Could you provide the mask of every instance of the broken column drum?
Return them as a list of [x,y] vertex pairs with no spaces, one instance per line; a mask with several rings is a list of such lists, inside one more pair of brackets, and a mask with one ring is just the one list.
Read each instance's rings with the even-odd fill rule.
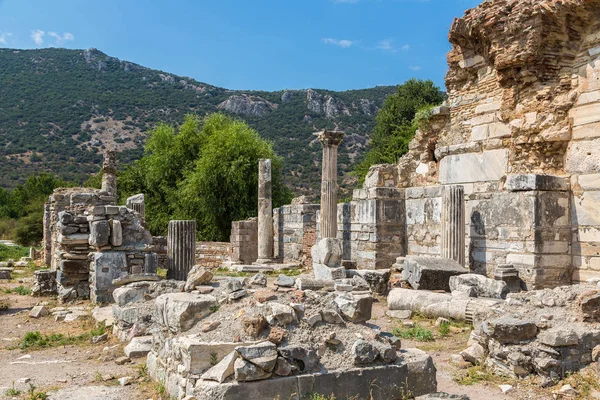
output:
[[196,220],[175,220],[169,222],[168,228],[167,247],[168,270],[167,275],[168,279],[173,279],[183,281],[187,279],[188,273],[194,265],[195,259],[196,225]]
[[315,134],[323,146],[322,173],[321,196],[320,225],[320,230],[321,238],[337,238],[337,200],[338,186],[337,159],[338,147],[344,136],[343,132],[326,130]]
[[113,150],[107,150],[104,155],[104,159],[102,169],[103,173],[102,178],[102,183],[101,190],[107,194],[111,196],[116,197],[117,191],[117,178],[116,180],[117,165],[116,152]]
[[138,194],[127,198],[126,203],[127,208],[131,209],[137,212],[144,218],[145,218],[145,198],[144,194]]
[[442,230],[441,257],[457,261],[461,266],[465,266],[465,222],[464,199],[464,187],[461,185],[447,186],[443,188],[442,195]]
[[273,224],[272,197],[272,182],[271,178],[272,164],[271,159],[259,159],[258,188],[258,258],[257,263],[272,262],[274,252]]

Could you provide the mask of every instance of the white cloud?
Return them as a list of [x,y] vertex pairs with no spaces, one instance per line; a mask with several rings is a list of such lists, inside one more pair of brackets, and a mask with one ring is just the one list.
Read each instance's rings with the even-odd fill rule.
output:
[[10,37],[11,35],[12,37],[12,33],[9,32],[5,33],[0,33],[0,44],[5,45],[7,45],[9,36]]
[[354,41],[342,39],[341,40],[332,38],[324,38],[323,37],[322,42],[326,44],[330,44],[338,46],[344,48],[348,48],[354,45],[356,42]]
[[31,37],[37,46],[41,46],[43,45],[45,32],[41,30],[37,29],[31,31]]
[[60,44],[64,42],[65,41],[70,41],[74,40],[74,36],[73,34],[68,32],[64,32],[62,36],[61,35],[54,32],[48,32],[48,35],[54,38],[55,38],[55,40],[56,44]]
[[379,41],[376,47],[376,49],[388,52],[394,53],[398,51],[399,50],[403,51],[407,51],[410,49],[410,45],[406,44],[403,45],[399,47],[396,47],[394,43],[394,39],[386,39]]
[[413,71],[418,71],[422,69],[422,67],[420,66],[409,66],[409,70],[410,69]]

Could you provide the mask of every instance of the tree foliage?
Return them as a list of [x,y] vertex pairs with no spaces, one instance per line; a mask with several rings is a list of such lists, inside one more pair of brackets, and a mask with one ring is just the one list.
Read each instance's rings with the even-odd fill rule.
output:
[[151,132],[146,145],[144,156],[119,176],[119,190],[124,197],[137,193],[144,193],[146,197],[146,212],[149,228],[155,234],[165,234],[169,219],[193,219],[197,221],[199,237],[203,240],[227,240],[230,233],[231,222],[257,215],[258,159],[269,158],[273,160],[273,200],[275,207],[284,204],[291,199],[291,192],[283,184],[281,179],[282,161],[274,152],[270,144],[259,137],[257,132],[244,123],[221,114],[213,114],[202,120],[196,116],[188,115],[179,127],[161,124]]
[[376,118],[376,123],[369,148],[363,159],[355,168],[355,172],[361,183],[372,165],[386,163],[396,163],[400,157],[408,151],[408,145],[418,127],[414,121],[417,112],[422,108],[442,103],[447,96],[430,80],[425,81],[412,79],[398,86],[397,92],[389,96],[384,103]]

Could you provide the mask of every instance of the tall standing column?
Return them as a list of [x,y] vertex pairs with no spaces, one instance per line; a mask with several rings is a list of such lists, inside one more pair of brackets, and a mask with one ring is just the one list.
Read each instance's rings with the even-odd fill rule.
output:
[[324,130],[315,134],[323,146],[322,173],[321,196],[320,223],[320,230],[321,238],[337,238],[337,198],[338,188],[337,159],[338,147],[344,136],[344,132]]
[[107,150],[104,154],[104,159],[102,169],[103,173],[102,178],[102,183],[101,190],[111,196],[116,198],[117,194],[117,180],[116,176],[117,168],[116,152],[113,150]]
[[195,263],[196,224],[196,220],[175,220],[169,222],[168,228],[167,247],[167,259],[168,265],[167,278],[176,280],[185,281],[189,272]]
[[465,265],[465,234],[464,187],[460,185],[454,186],[445,186],[442,191],[442,237],[441,254],[443,258],[452,259],[456,261],[463,266]]
[[273,258],[273,222],[272,199],[272,178],[271,180],[272,163],[270,159],[259,159],[258,189],[258,259],[256,264],[272,262]]

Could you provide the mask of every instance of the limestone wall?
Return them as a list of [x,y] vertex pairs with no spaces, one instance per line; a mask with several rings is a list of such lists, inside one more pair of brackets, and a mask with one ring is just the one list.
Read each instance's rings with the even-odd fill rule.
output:
[[234,262],[239,262],[245,264],[250,264],[256,261],[258,257],[258,226],[256,218],[247,220],[232,222],[232,227],[230,239],[232,250],[231,260]]
[[220,268],[224,262],[230,260],[232,251],[232,245],[228,242],[196,242],[195,261],[196,264],[208,268]]
[[320,208],[319,204],[293,204],[283,206],[273,210],[274,236],[274,240],[275,258],[287,263],[301,263],[308,267],[312,266],[311,249],[316,242],[317,222],[317,214]]

